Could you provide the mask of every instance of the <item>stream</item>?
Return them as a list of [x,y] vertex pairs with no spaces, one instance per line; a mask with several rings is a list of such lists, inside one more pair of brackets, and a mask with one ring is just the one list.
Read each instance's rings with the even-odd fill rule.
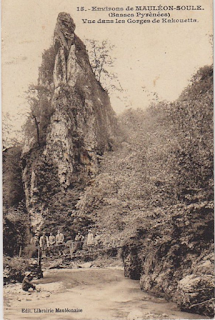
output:
[[139,281],[128,279],[124,277],[123,268],[109,268],[56,269],[45,271],[43,279],[33,281],[41,292],[27,293],[21,290],[21,284],[11,284],[4,287],[4,320],[14,319],[19,320],[28,319],[47,319],[62,320],[60,319],[103,320],[116,320],[121,319],[130,320],[153,319],[202,319],[202,316],[194,314],[182,312],[178,309],[175,303],[168,302],[161,298],[157,298],[140,290]]

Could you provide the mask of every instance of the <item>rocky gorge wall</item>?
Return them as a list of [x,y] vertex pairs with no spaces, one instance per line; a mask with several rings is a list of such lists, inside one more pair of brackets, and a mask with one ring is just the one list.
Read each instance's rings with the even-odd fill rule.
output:
[[[69,14],[61,12],[58,16],[54,36],[55,59],[54,63],[53,80],[52,86],[54,87],[53,93],[51,99],[52,113],[46,135],[46,143],[42,145],[35,145],[35,140],[31,137],[26,137],[22,155],[22,164],[23,178],[26,200],[26,206],[30,216],[30,222],[34,231],[41,229],[44,223],[44,217],[51,216],[50,210],[51,204],[51,200],[57,195],[62,197],[77,186],[83,189],[84,185],[95,175],[98,169],[98,160],[106,150],[112,149],[114,131],[116,130],[116,121],[115,114],[111,107],[109,98],[107,93],[96,79],[91,67],[85,45],[75,34],[75,25],[73,20]],[[71,204],[71,210],[75,207]]]
[[213,233],[213,204],[207,203],[193,204],[186,208],[174,208],[171,218],[167,219],[163,218],[152,223],[150,227],[141,227],[124,245],[122,254],[124,263],[125,276],[134,279],[140,279],[140,286],[142,290],[146,291],[158,296],[164,297],[168,300],[172,300],[176,302],[181,309],[188,312],[193,312],[212,317],[214,316],[214,256]]

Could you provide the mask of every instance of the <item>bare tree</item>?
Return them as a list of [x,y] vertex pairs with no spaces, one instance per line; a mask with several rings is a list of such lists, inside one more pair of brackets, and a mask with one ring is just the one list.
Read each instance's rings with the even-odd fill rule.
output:
[[123,90],[119,80],[118,76],[114,70],[114,63],[116,58],[112,57],[112,50],[114,49],[114,45],[110,44],[106,39],[101,42],[97,40],[86,39],[85,41],[87,48],[91,65],[96,78],[108,92],[118,91],[122,92]]

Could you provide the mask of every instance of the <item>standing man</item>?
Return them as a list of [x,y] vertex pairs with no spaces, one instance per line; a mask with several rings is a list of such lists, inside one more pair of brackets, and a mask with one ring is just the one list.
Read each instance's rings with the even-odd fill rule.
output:
[[51,233],[50,232],[49,239],[49,244],[50,248],[49,253],[50,253],[50,257],[52,257],[53,251],[54,251],[53,248],[56,242],[55,236]]
[[87,240],[87,245],[89,249],[89,251],[91,251],[93,246],[94,246],[94,238],[93,234],[91,230],[88,231]]
[[59,248],[59,255],[62,255],[63,251],[64,240],[64,236],[63,233],[59,232],[61,231],[59,229],[56,236],[56,244]]
[[61,231],[59,229],[56,236],[56,243],[57,245],[65,243],[64,242],[64,237],[63,233],[59,232]]
[[45,233],[44,231],[42,235],[40,238],[39,245],[40,243],[40,248],[42,252],[42,257],[46,257],[46,253],[47,249],[49,246],[48,238]]
[[82,249],[84,237],[81,235],[80,231],[79,231],[75,238],[75,247],[73,253],[75,253],[77,251]]
[[56,241],[55,237],[51,232],[49,238],[49,243],[50,247],[53,247]]

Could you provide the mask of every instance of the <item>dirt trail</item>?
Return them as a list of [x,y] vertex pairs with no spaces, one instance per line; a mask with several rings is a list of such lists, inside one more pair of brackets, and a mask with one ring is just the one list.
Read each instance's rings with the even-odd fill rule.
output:
[[[59,320],[63,319],[100,320],[115,320],[123,319],[127,320],[156,319],[203,319],[198,315],[192,314],[179,311],[174,303],[167,302],[163,299],[157,298],[141,291],[139,287],[139,282],[125,278],[124,277],[122,268],[90,268],[92,269],[60,270],[51,270],[44,273],[44,279],[35,281],[42,292],[25,293],[21,289],[21,284],[9,285],[5,287],[4,292],[5,301],[4,306],[4,320],[14,319],[18,320],[25,319],[50,319]],[[62,309],[68,308],[71,312],[56,312],[56,308]],[[44,313],[34,313],[39,309],[46,309]],[[73,309],[82,309],[82,312],[72,312]],[[29,313],[23,313],[21,309],[28,309]],[[53,309],[52,313],[48,309]]]

